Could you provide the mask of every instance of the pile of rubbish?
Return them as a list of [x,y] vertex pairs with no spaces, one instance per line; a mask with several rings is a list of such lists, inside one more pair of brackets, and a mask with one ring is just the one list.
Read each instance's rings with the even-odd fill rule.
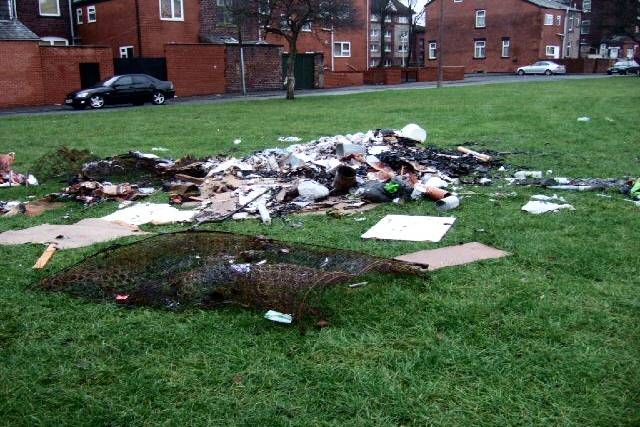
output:
[[15,153],[11,152],[6,154],[0,154],[0,187],[6,187],[22,185],[39,185],[37,180],[32,174],[22,174],[17,172],[12,169],[15,158]]
[[202,232],[183,232],[154,236],[131,244],[104,250],[63,271],[42,280],[38,286],[46,290],[66,292],[72,296],[133,306],[141,305],[174,310],[190,307],[215,308],[231,304],[259,310],[268,310],[286,323],[323,319],[326,313],[322,310],[321,292],[330,286],[351,284],[362,275],[373,272],[418,275],[426,274],[425,268],[400,261],[378,258],[354,252],[283,242],[257,237],[226,233]]
[[[149,186],[161,183],[163,190],[170,194],[171,203],[199,210],[194,219],[200,222],[259,217],[268,224],[272,216],[332,210],[345,212],[369,209],[373,204],[426,198],[435,201],[441,210],[455,209],[460,203],[453,189],[460,183],[486,183],[492,181],[487,176],[493,168],[502,164],[492,156],[460,147],[456,151],[420,146],[427,139],[426,131],[412,123],[401,130],[381,129],[360,133],[321,138],[304,144],[296,143],[287,147],[262,150],[243,158],[217,156],[204,159],[186,158],[174,161],[151,154],[135,152],[87,163],[78,178],[63,192],[62,196],[90,204],[104,199],[134,200],[154,192]],[[111,184],[117,177],[130,179],[120,184]],[[283,142],[297,141],[293,138],[281,138]]]

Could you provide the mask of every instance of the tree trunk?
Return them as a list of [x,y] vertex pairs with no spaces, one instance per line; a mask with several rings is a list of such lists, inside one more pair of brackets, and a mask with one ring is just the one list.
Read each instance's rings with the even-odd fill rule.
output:
[[287,67],[286,84],[286,99],[292,100],[294,99],[295,83],[295,63],[297,52],[297,38],[294,34],[294,37],[289,40],[289,55]]

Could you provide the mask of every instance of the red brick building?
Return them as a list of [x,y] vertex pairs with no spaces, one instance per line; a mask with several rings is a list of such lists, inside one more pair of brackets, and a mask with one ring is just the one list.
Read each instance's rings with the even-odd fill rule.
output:
[[[512,72],[519,66],[530,64],[540,59],[577,58],[579,53],[580,11],[565,4],[552,0],[433,0],[425,5],[425,65],[434,66],[443,49],[443,63],[447,66],[464,66],[467,72]],[[440,1],[444,1],[444,34],[442,42],[438,38]]]
[[[630,1],[612,4],[610,0],[576,0],[577,6],[582,9],[581,33],[580,44],[581,56],[587,58],[631,58],[640,56],[640,51],[638,47],[640,38],[640,1],[634,4]],[[624,10],[625,6],[629,9]]]
[[73,43],[73,27],[69,18],[69,0],[21,0],[16,2],[5,0],[1,0],[2,8],[12,9],[12,18],[18,19],[42,40],[42,44],[46,44],[60,46],[68,45]]

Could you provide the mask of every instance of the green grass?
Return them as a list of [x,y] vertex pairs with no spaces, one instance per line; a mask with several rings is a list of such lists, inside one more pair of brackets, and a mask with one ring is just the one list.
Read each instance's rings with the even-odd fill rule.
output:
[[[174,313],[145,309],[126,309],[43,293],[29,287],[40,276],[30,268],[44,248],[34,245],[0,248],[0,418],[5,425],[567,425],[640,425],[640,309],[638,264],[640,244],[639,209],[614,192],[606,199],[591,193],[563,193],[576,210],[536,217],[519,211],[531,194],[546,191],[534,188],[497,188],[500,182],[491,187],[468,187],[479,195],[464,198],[454,227],[439,244],[363,241],[359,236],[387,213],[438,215],[430,202],[385,206],[366,213],[366,222],[318,216],[300,218],[305,227],[293,228],[278,218],[270,228],[255,221],[231,222],[207,227],[320,244],[385,256],[477,240],[512,252],[512,257],[437,271],[425,282],[415,279],[374,278],[367,287],[355,289],[334,288],[327,297],[333,327],[300,335],[299,330],[267,322],[257,313],[236,309]],[[586,177],[638,176],[640,169],[640,123],[637,112],[640,101],[640,78],[606,79],[387,92],[346,96],[301,98],[292,103],[278,100],[140,109],[128,108],[102,113],[0,119],[0,150],[17,152],[17,170],[28,170],[38,157],[59,145],[90,149],[101,156],[160,146],[170,149],[169,155],[228,153],[275,146],[277,136],[297,135],[306,139],[379,127],[398,127],[414,121],[429,129],[429,142],[443,148],[477,140],[481,147],[507,152],[510,165],[553,171],[557,176]],[[48,222],[67,223],[115,210],[115,202],[85,209],[74,203],[35,219],[17,217],[0,219],[0,231]],[[104,246],[59,252],[43,275],[64,267]],[[56,190],[63,184],[53,182],[36,189],[0,189],[0,199],[6,200]],[[489,192],[517,191],[517,197],[490,201]],[[589,123],[576,122],[578,116],[592,117]],[[237,147],[231,142],[239,136],[244,141]],[[177,227],[147,227],[159,231]]]

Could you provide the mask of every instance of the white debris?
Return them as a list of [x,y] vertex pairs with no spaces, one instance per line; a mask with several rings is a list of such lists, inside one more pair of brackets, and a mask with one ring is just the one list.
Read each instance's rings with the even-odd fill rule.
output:
[[387,215],[360,237],[367,239],[370,238],[388,240],[417,241],[424,241],[439,242],[456,220],[455,217],[410,216],[403,215]]
[[590,117],[584,116],[582,117],[577,118],[577,121],[580,122],[588,122],[592,119]]
[[576,210],[573,206],[569,204],[559,204],[550,202],[542,201],[532,200],[525,204],[521,209],[532,214],[541,214],[549,212],[555,212],[563,209]]
[[265,319],[280,323],[291,324],[293,320],[293,319],[292,315],[288,314],[281,313],[273,310],[269,310],[264,314]]
[[294,143],[302,141],[302,139],[298,137],[293,136],[290,136],[286,137],[279,137],[278,140],[279,141],[281,142]]
[[237,145],[241,144],[242,140],[238,138],[239,139],[236,139],[232,142],[236,145]]
[[422,128],[416,124],[408,124],[400,130],[399,135],[406,138],[421,142],[422,143],[426,141],[427,137],[426,130]]
[[541,179],[543,176],[542,171],[517,171],[514,175],[515,179],[519,180],[523,180],[529,178]]
[[151,150],[153,151],[164,152],[169,151],[169,149],[162,147],[152,147]]
[[313,180],[302,180],[298,185],[298,189],[299,195],[303,198],[307,200],[314,200],[318,199],[323,198],[329,195],[329,189],[321,184]]
[[180,210],[173,207],[168,204],[141,203],[128,207],[124,208],[102,218],[103,220],[115,222],[121,222],[132,225],[141,225],[151,223],[155,225],[159,225],[180,222],[187,222],[192,221],[195,215],[199,211],[193,210]]
[[555,194],[553,196],[541,195],[540,194],[531,196],[532,201],[533,200],[540,201],[558,201],[566,204],[566,200],[562,197]]

